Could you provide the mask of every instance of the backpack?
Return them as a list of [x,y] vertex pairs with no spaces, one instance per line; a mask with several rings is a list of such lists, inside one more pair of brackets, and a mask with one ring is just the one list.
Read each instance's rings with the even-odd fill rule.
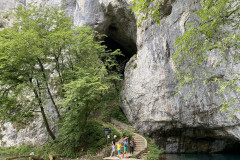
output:
[[130,141],[130,146],[133,147],[134,147],[135,144],[134,141]]

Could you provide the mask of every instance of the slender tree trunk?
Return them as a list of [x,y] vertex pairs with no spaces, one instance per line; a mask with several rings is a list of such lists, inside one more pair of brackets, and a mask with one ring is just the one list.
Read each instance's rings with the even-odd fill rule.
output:
[[44,69],[43,65],[40,59],[38,58],[37,58],[41,69],[43,78],[44,78],[45,84],[47,88],[48,93],[52,102],[57,113],[57,115],[59,119],[60,120],[61,120],[61,116],[57,106],[52,95],[49,87],[48,84]]
[[42,116],[44,121],[44,123],[46,127],[47,131],[53,140],[55,140],[56,137],[55,136],[51,129],[50,130],[49,124],[47,120],[45,112],[43,106],[41,105],[40,107]]
[[[50,128],[49,125],[45,112],[43,107],[41,98],[36,89],[35,88],[33,89],[35,96],[35,97],[38,101],[39,106],[40,108],[44,123],[48,133],[54,141],[55,137],[56,138],[54,134]],[[30,83],[33,85],[32,80],[33,79],[29,78]],[[37,81],[38,88],[40,88],[39,82]]]
[[55,55],[56,69],[58,73],[61,84],[65,83],[64,82],[60,68],[59,60],[59,56],[61,55],[62,50],[60,47],[58,50],[58,55]]

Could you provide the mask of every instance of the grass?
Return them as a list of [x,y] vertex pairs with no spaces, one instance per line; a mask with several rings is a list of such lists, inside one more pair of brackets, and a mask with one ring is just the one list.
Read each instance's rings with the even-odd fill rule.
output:
[[28,155],[32,152],[34,152],[35,155],[40,155],[42,158],[47,159],[49,155],[52,151],[51,150],[51,145],[48,143],[42,146],[38,146],[38,147],[28,144],[27,144],[20,146],[16,147],[0,148],[0,155],[3,156],[12,155],[10,156],[21,155]]
[[132,155],[131,158],[137,158],[137,156],[136,155]]

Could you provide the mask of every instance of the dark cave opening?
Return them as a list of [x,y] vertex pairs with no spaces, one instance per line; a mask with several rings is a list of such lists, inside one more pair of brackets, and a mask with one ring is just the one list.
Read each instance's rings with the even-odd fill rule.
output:
[[[149,136],[156,140],[155,141],[159,148],[164,148],[167,154],[168,153],[212,153],[233,154],[240,154],[239,150],[240,146],[240,142],[232,137],[225,136],[221,136],[215,133],[219,132],[218,131],[200,127],[198,128],[177,128],[163,131],[163,130],[156,132]],[[175,146],[175,149],[172,149],[168,150],[170,145],[171,146]]]
[[[124,73],[125,68],[126,64],[130,59],[137,51],[137,49],[136,45],[130,46],[130,49],[128,45],[128,48],[121,44],[121,40],[120,42],[117,42],[113,37],[109,36],[108,36],[104,39],[104,43],[103,44],[107,46],[107,50],[116,51],[114,50],[120,49],[120,50],[123,55],[124,56],[117,56],[116,58],[118,63],[120,67],[120,69],[119,73],[123,75]],[[116,31],[116,28],[113,26],[109,26],[109,29],[112,31]]]
[[224,148],[225,149],[221,151],[221,153],[234,154],[240,154],[239,150],[240,146],[240,142],[233,140],[229,140],[230,143]]

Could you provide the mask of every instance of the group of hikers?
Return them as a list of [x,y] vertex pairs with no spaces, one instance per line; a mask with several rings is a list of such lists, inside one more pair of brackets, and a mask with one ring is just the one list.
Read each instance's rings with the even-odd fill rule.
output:
[[[126,158],[128,158],[127,154],[128,152],[128,148],[130,145],[130,154],[132,155],[134,150],[135,144],[133,136],[130,141],[130,144],[128,140],[129,138],[129,136],[125,136],[124,138],[122,137],[117,143],[116,140],[117,136],[115,134],[114,137],[112,140],[112,148],[111,157],[113,156],[124,157],[125,154]],[[122,153],[122,149],[123,147],[123,151]]]

